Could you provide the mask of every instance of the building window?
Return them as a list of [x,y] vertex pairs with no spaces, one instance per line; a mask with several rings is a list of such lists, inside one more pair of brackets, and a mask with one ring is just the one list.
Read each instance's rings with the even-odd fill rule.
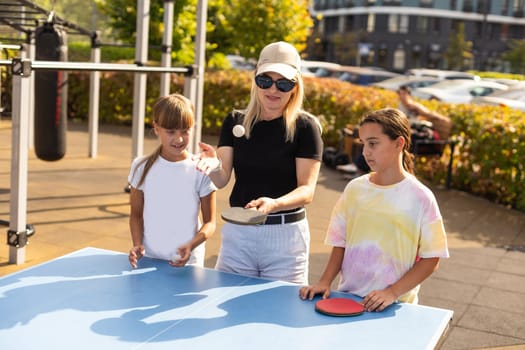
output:
[[440,33],[441,31],[441,22],[440,18],[436,18],[438,17],[434,18],[433,19],[433,32],[436,33]]
[[457,0],[451,0],[450,3],[450,10],[457,10]]
[[432,8],[433,6],[433,0],[420,0],[420,7]]
[[503,15],[507,15],[508,13],[509,4],[509,0],[502,0],[501,5],[501,14]]
[[478,0],[477,12],[481,14],[486,14],[490,13],[490,9],[491,5],[490,1],[486,0]]
[[393,61],[393,69],[399,71],[404,71],[405,69],[405,52],[403,48],[402,47],[398,47],[394,52]]
[[348,32],[349,32],[353,31],[354,25],[354,16],[346,16],[345,19],[345,25],[344,23],[345,30],[343,31]]
[[367,30],[369,32],[374,32],[375,28],[375,14],[371,13],[369,15],[368,13]]
[[325,34],[331,34],[339,31],[338,22],[338,17],[326,17],[324,22],[325,22],[324,26]]
[[388,18],[388,31],[391,33],[407,33],[408,31],[408,22],[409,20],[408,15],[403,15],[391,14]]
[[503,23],[501,26],[501,30],[500,37],[501,40],[506,41],[508,39],[509,25],[507,23]]
[[482,38],[483,36],[483,31],[484,23],[482,22],[476,22],[476,33],[478,38]]
[[427,33],[428,29],[428,17],[422,16],[418,16],[416,22],[416,29],[418,33]]
[[381,67],[386,67],[386,66],[388,62],[388,50],[385,48],[381,48],[378,50],[377,61],[377,65],[379,65]]
[[462,11],[467,12],[472,12],[474,10],[473,1],[471,0],[464,0],[463,4],[463,8]]
[[388,31],[391,33],[397,33],[398,31],[398,15],[394,14],[390,14],[388,18]]
[[325,9],[325,0],[316,0],[314,4],[314,9],[318,11],[321,10]]
[[402,15],[400,16],[399,27],[399,32],[402,33],[408,33],[409,21],[409,16],[407,15]]
[[524,13],[524,0],[514,0],[513,9],[513,16],[518,17],[523,17]]

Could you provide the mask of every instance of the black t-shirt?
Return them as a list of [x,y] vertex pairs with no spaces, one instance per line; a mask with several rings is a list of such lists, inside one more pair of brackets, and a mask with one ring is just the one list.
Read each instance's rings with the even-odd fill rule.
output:
[[220,136],[218,147],[226,146],[233,147],[233,168],[235,173],[236,181],[230,197],[230,205],[243,207],[251,200],[263,197],[277,198],[290,192],[297,187],[296,165],[295,158],[307,158],[321,160],[323,147],[320,129],[312,118],[306,115],[300,115],[296,122],[296,132],[293,142],[285,142],[285,123],[283,117],[268,121],[259,121],[254,125],[249,140],[245,136],[239,137],[234,137],[232,130],[235,125],[241,124],[245,115],[238,113],[227,115],[223,123]]

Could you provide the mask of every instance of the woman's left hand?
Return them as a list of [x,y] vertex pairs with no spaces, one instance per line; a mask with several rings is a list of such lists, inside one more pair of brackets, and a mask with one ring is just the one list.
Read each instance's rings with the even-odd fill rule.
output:
[[266,214],[276,211],[277,205],[277,204],[276,200],[268,197],[261,197],[259,198],[251,201],[244,207],[247,208],[253,208],[257,210]]

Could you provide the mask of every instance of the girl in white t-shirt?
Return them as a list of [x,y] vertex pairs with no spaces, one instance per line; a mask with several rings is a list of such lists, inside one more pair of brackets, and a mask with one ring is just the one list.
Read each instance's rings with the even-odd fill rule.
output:
[[207,176],[196,169],[196,164],[187,148],[193,134],[194,118],[194,107],[187,98],[179,94],[173,94],[168,96],[160,97],[153,106],[153,128],[160,141],[159,147],[150,155],[138,158],[133,161],[128,178],[130,186],[130,228],[133,246],[129,253],[129,260],[132,267],[137,267],[138,260],[143,256],[166,260],[173,266],[181,267],[188,263],[203,266],[205,251],[204,242],[214,233],[216,226],[216,188]]
[[405,114],[397,109],[385,108],[368,114],[361,120],[359,135],[364,145],[363,154],[372,171],[349,182],[333,210],[325,242],[333,247],[329,260],[322,276],[317,284],[300,288],[300,298],[311,300],[317,294],[321,294],[324,299],[329,297],[331,284],[337,275],[341,272],[338,291],[348,292],[362,297],[366,311],[380,311],[396,301],[416,303],[420,283],[430,276],[438,267],[439,259],[449,257],[443,222],[436,199],[432,192],[413,175],[413,157],[410,153],[410,128]]

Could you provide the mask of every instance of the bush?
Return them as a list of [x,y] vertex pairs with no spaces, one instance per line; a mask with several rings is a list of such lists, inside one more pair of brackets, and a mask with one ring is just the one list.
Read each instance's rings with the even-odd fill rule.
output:
[[[422,101],[426,106],[450,117],[454,124],[452,135],[458,142],[454,156],[454,167],[451,186],[525,212],[525,113],[516,110],[487,106],[445,104],[434,101]],[[318,116],[324,127],[323,138],[326,146],[338,146],[341,136],[340,130],[348,124],[356,124],[367,111],[388,107],[397,107],[398,101],[395,93],[372,88],[357,86],[334,79],[305,77],[305,109]],[[218,135],[223,118],[234,108],[244,108],[248,103],[252,73],[243,71],[206,71],[204,86],[203,117],[202,133]],[[111,73],[101,73],[100,106],[99,110],[100,122],[130,125],[132,118],[134,74],[121,72]],[[70,118],[86,120],[88,115],[89,93],[89,72],[70,72],[68,76],[68,105]],[[418,157],[416,168],[418,176],[433,184],[445,184],[449,154],[448,147],[441,159]],[[150,123],[151,106],[159,94],[159,74],[149,74],[147,82],[146,123]],[[183,93],[184,76],[172,74],[171,91]]]

